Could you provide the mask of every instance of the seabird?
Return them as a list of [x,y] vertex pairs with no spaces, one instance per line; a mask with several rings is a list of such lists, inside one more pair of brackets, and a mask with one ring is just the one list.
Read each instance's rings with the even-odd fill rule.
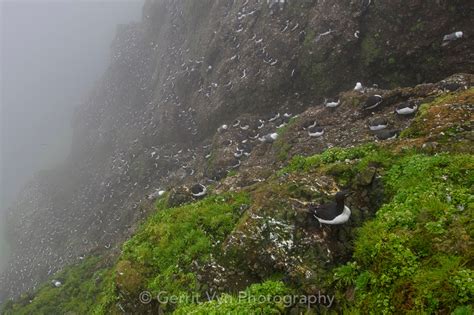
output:
[[221,133],[226,130],[228,129],[228,125],[224,124],[217,129],[217,130],[220,134]]
[[257,129],[260,129],[264,127],[264,121],[260,119],[259,120],[259,125],[258,123]]
[[280,117],[280,113],[278,113],[267,121],[272,122],[276,120]]
[[319,137],[323,135],[324,133],[324,129],[321,127],[317,127],[315,126],[311,128],[308,128],[308,135],[311,137]]
[[312,205],[310,207],[310,211],[317,220],[322,224],[337,225],[346,223],[349,219],[351,214],[351,210],[344,204],[345,198],[349,195],[349,191],[341,191],[336,194],[334,202],[332,202],[316,206]]
[[338,106],[340,104],[340,100],[339,99],[336,101],[328,101],[326,98],[325,101],[325,106],[330,108],[334,108]]
[[369,125],[369,129],[372,131],[376,131],[381,130],[387,128],[388,124],[388,123],[387,119],[383,118],[377,118],[372,120],[371,120],[368,125]]
[[159,197],[162,197],[163,196],[165,192],[164,190],[156,189],[155,192],[154,192],[149,195],[148,194],[148,199],[151,200],[155,199]]
[[361,82],[357,82],[354,88],[354,91],[361,92],[363,92],[363,87]]
[[194,197],[201,197],[205,195],[207,191],[207,189],[204,185],[200,184],[196,184],[191,188],[191,192]]
[[395,110],[396,113],[400,115],[409,115],[414,113],[417,109],[417,105],[413,102],[405,102],[398,106],[397,107]]
[[246,125],[241,126],[243,125],[240,125],[240,129],[243,130],[248,130],[250,128],[249,124],[244,124]]
[[374,134],[378,140],[389,140],[397,138],[398,134],[399,136],[400,130],[398,129],[393,129],[389,130],[385,129],[383,130],[379,130],[374,132]]
[[441,89],[442,87],[443,91],[446,91],[451,92],[456,91],[464,87],[463,86],[463,85],[459,83],[454,82],[450,83],[443,82],[441,85]]
[[243,153],[243,150],[237,149],[238,150],[234,153],[234,157],[236,158],[238,158],[242,157]]
[[363,106],[363,110],[368,110],[373,109],[380,105],[381,104],[383,100],[382,96],[378,95],[370,95]]
[[358,39],[359,39],[360,31],[358,30],[354,33],[354,37]]
[[236,122],[235,120],[232,126],[233,127],[238,127],[240,124],[240,120],[236,120]]
[[52,284],[56,287],[59,288],[62,284],[60,281],[56,280],[52,280]]
[[252,140],[254,140],[258,138],[259,138],[260,134],[257,131],[253,130],[248,133],[248,138]]
[[315,121],[308,121],[304,123],[303,126],[303,130],[310,129],[308,128],[313,128],[317,126],[317,122]]
[[230,167],[233,169],[237,168],[241,165],[241,161],[237,159],[236,162],[236,164],[235,164]]
[[271,143],[275,141],[278,137],[278,134],[276,133],[271,133],[259,138],[259,141],[266,143]]
[[443,42],[448,42],[453,41],[459,39],[463,37],[463,33],[462,31],[459,31],[451,33],[443,36]]

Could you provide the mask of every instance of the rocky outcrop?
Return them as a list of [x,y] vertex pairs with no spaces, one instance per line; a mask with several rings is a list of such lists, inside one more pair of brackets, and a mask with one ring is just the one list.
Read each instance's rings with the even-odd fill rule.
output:
[[[86,102],[78,108],[74,118],[74,139],[70,157],[53,171],[43,172],[27,187],[16,205],[10,210],[9,221],[13,257],[8,271],[1,277],[3,296],[16,295],[36,285],[53,272],[94,252],[117,253],[119,244],[133,232],[137,223],[149,213],[152,207],[143,202],[148,194],[158,189],[201,182],[207,185],[223,178],[240,159],[235,158],[236,143],[248,135],[239,127],[265,120],[266,125],[258,136],[275,131],[282,119],[269,121],[277,113],[300,114],[300,118],[279,131],[281,141],[270,144],[252,138],[251,156],[241,160],[242,176],[226,178],[218,189],[229,190],[267,178],[272,167],[293,155],[320,152],[331,146],[347,146],[373,139],[365,125],[371,114],[358,110],[368,94],[338,93],[353,87],[357,80],[368,86],[379,85],[368,92],[382,94],[385,103],[379,114],[389,119],[393,128],[405,128],[410,120],[392,116],[394,106],[409,99],[422,102],[445,88],[442,83],[435,85],[424,84],[412,89],[384,90],[391,87],[426,82],[435,82],[455,72],[473,73],[472,56],[473,41],[468,32],[470,26],[469,1],[438,1],[434,4],[421,1],[290,1],[282,5],[268,6],[265,1],[190,1],[156,0],[145,2],[142,22],[120,27],[112,48],[111,65]],[[327,131],[322,139],[307,137],[302,125],[315,118]],[[342,105],[333,111],[322,107],[322,99],[339,96]],[[443,35],[460,30],[465,31],[465,37],[442,46]],[[231,126],[237,118],[242,122],[240,126],[215,135],[216,128],[225,123]],[[462,88],[473,84],[470,75],[460,78]]]

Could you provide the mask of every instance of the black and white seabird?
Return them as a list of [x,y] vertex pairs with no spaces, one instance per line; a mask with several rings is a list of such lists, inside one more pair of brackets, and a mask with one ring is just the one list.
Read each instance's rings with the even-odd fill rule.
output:
[[381,104],[383,100],[382,96],[378,95],[370,95],[363,106],[363,110],[368,110],[373,109],[380,105]]
[[244,151],[240,149],[236,149],[238,150],[234,153],[234,157],[237,158],[241,158],[244,152]]
[[60,281],[56,280],[52,280],[52,283],[54,287],[58,288],[62,286],[62,283]]
[[238,159],[235,159],[233,165],[232,164],[231,169],[234,169],[240,167],[241,163],[242,162]]
[[240,128],[242,130],[247,130],[251,127],[250,126],[249,124],[244,124],[242,125],[241,123]]
[[344,204],[345,198],[349,195],[349,191],[339,191],[335,196],[335,201],[317,206],[313,205],[310,206],[310,211],[317,220],[322,224],[337,225],[346,223],[349,219],[351,214],[351,210]]
[[372,120],[370,120],[368,125],[370,130],[372,131],[376,131],[381,130],[387,128],[388,124],[388,120],[384,118],[377,118]]
[[258,139],[260,135],[257,130],[249,130],[247,133],[247,135],[250,140],[254,140]]
[[280,118],[280,113],[276,113],[275,115],[271,117],[268,121],[271,122],[273,122],[279,118]]
[[451,92],[456,91],[464,87],[462,84],[454,82],[449,83],[443,82],[441,84],[441,89],[442,87],[443,91]]
[[316,127],[317,125],[317,121],[308,121],[304,123],[302,127],[304,129],[302,130],[307,130],[307,129]]
[[388,129],[390,130],[385,129],[383,130],[379,130],[374,132],[374,134],[378,140],[389,140],[397,138],[397,137],[400,133],[400,130],[398,129]]
[[412,114],[417,110],[417,106],[416,103],[412,102],[406,102],[404,103],[403,103],[396,108],[395,112],[400,115],[408,115]]
[[235,120],[232,125],[232,127],[239,127],[240,125],[240,120]]
[[195,197],[201,197],[205,195],[207,191],[207,189],[204,185],[200,184],[196,184],[192,186],[191,191],[192,195]]
[[278,138],[278,134],[276,133],[269,133],[271,134],[263,135],[265,136],[259,138],[259,141],[266,143],[273,143]]
[[324,133],[324,129],[321,127],[313,126],[315,127],[308,128],[308,135],[311,137],[319,137],[323,135]]

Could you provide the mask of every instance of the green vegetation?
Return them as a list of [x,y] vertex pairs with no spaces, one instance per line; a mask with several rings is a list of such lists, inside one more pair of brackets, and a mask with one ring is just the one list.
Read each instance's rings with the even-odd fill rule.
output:
[[474,199],[470,190],[474,183],[473,169],[474,158],[469,155],[444,153],[434,156],[415,154],[401,155],[393,166],[389,168],[384,177],[387,188],[392,197],[388,203],[384,204],[373,221],[367,222],[359,231],[355,244],[354,261],[337,269],[335,273],[336,282],[340,288],[356,288],[355,307],[364,312],[372,311],[385,314],[397,311],[420,313],[431,313],[437,310],[445,310],[454,311],[454,307],[473,302],[474,294],[474,273],[472,269],[474,253],[472,234],[474,230]]
[[125,289],[133,300],[137,298],[141,290],[148,290],[155,296],[162,291],[166,291],[171,295],[178,296],[200,294],[200,286],[192,269],[194,265],[206,263],[212,255],[219,256],[219,245],[232,230],[240,216],[240,206],[251,203],[248,197],[244,192],[239,194],[226,194],[209,197],[201,201],[184,205],[180,207],[160,210],[152,217],[146,223],[136,234],[133,238],[124,244],[123,253],[118,264],[120,272],[125,276],[118,279],[118,286]]
[[189,305],[178,308],[174,314],[200,314],[204,315],[211,314],[280,314],[285,311],[286,306],[283,301],[283,297],[290,295],[291,290],[285,286],[282,282],[269,280],[261,284],[252,285],[244,291],[235,296],[224,294],[217,299],[196,305]]
[[69,312],[76,314],[101,314],[105,313],[105,306],[112,302],[115,298],[113,292],[112,274],[111,269],[104,265],[104,260],[98,257],[90,257],[79,265],[70,267],[54,276],[54,279],[62,283],[61,287],[55,287],[50,281],[39,288],[36,294],[25,294],[18,300],[14,303],[11,301],[6,303],[1,314],[23,314],[28,315],[33,314],[37,315],[62,314]]

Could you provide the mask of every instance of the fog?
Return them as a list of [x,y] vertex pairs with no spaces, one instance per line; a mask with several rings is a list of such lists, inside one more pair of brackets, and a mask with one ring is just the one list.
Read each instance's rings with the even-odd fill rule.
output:
[[[0,159],[0,216],[15,199],[21,189],[37,170],[50,168],[67,156],[71,142],[71,117],[74,107],[78,106],[104,71],[109,61],[109,49],[117,25],[139,20],[141,15],[142,0],[77,1],[73,0],[55,1],[4,1],[0,0],[1,55],[0,72],[1,92],[0,131],[1,144]],[[5,220],[0,220],[0,270],[6,258],[6,247],[4,243],[2,224]]]

